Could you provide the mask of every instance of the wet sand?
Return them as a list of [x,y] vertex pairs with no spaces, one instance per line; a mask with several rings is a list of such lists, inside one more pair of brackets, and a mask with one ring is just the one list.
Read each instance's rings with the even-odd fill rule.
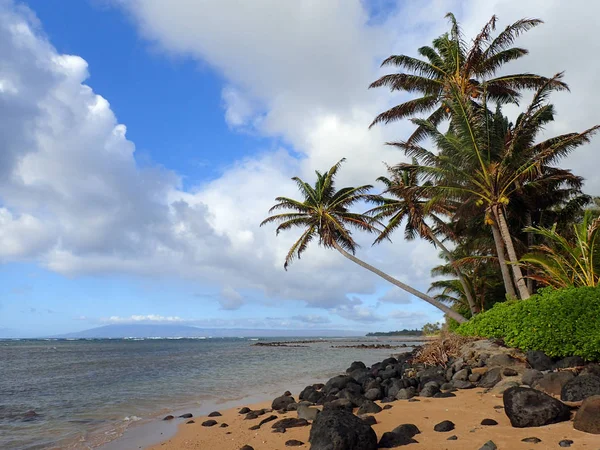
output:
[[[571,421],[542,427],[521,429],[512,427],[503,410],[494,408],[502,405],[502,399],[483,393],[483,389],[457,391],[457,396],[452,398],[420,398],[418,402],[398,401],[391,403],[392,408],[374,415],[378,423],[372,427],[379,438],[386,432],[401,424],[414,423],[422,432],[414,437],[419,443],[408,445],[409,449],[467,449],[477,450],[491,439],[500,450],[523,449],[541,449],[560,448],[558,444],[563,439],[573,440],[572,448],[598,449],[600,445],[600,436],[581,432],[574,429]],[[311,448],[308,442],[310,427],[290,428],[284,433],[273,433],[271,426],[275,421],[264,424],[259,430],[248,430],[251,426],[256,425],[270,413],[253,420],[244,420],[244,415],[238,414],[239,408],[220,411],[223,417],[213,417],[219,423],[212,427],[204,427],[200,424],[209,418],[205,416],[194,418],[195,424],[186,424],[187,419],[182,421],[175,436],[165,442],[149,447],[148,450],[184,450],[188,449],[215,450],[238,450],[245,445],[250,445],[256,450],[286,450],[285,441],[296,439],[306,444],[295,448]],[[456,428],[449,432],[434,432],[434,426],[445,419],[455,423]],[[270,408],[270,401],[246,406],[252,409]],[[537,444],[520,442],[523,438],[536,437],[543,441]],[[481,421],[487,418],[493,419],[499,423],[494,426],[482,426]],[[273,412],[278,418],[297,417],[296,411],[280,414]],[[448,441],[448,437],[457,435],[458,440]],[[228,428],[220,428],[220,423],[228,423]]]

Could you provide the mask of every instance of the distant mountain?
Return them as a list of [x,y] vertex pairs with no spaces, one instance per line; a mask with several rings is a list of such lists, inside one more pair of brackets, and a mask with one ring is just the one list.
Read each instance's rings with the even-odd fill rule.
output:
[[325,337],[359,336],[359,334],[351,331],[329,330],[280,330],[258,329],[208,329],[182,325],[132,324],[134,325],[108,325],[79,332],[52,336],[52,338],[76,339],[83,338],[141,338],[158,337],[169,338],[180,337],[184,338],[197,337],[312,337],[316,336]]

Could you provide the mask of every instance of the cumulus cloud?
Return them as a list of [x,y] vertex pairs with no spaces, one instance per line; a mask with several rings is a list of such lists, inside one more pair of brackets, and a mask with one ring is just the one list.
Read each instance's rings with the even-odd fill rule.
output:
[[411,300],[410,295],[406,292],[402,290],[398,289],[389,289],[385,294],[378,298],[378,302],[384,303],[401,304],[410,304]]

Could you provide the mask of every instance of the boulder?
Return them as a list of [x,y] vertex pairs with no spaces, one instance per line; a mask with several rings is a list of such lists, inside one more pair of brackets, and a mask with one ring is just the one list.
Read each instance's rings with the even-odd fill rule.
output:
[[455,424],[448,420],[446,420],[439,423],[434,426],[434,431],[439,432],[448,432],[454,430],[455,426]]
[[382,436],[378,444],[378,448],[394,448],[406,445],[413,443],[417,443],[419,442],[403,434],[399,434],[392,432],[385,432]]
[[528,363],[531,367],[533,369],[540,371],[552,370],[554,365],[552,359],[543,352],[539,351],[528,351],[526,354],[526,358]]
[[562,440],[557,444],[561,447],[570,447],[574,442],[573,440],[565,439],[563,440]]
[[458,371],[452,376],[452,380],[467,381],[469,376],[471,373],[471,369],[469,368],[465,368]]
[[569,420],[570,418],[570,410],[566,405],[550,396],[534,389],[519,387],[512,387],[504,392],[503,399],[505,413],[508,417],[513,427],[521,428],[542,426]]
[[580,367],[585,365],[585,362],[583,358],[579,356],[570,356],[557,361],[554,367],[558,369],[565,368],[569,368]]
[[[193,416],[193,414],[191,413],[186,413],[181,415],[180,414],[179,418],[192,418]],[[209,417],[213,417],[211,416],[209,415]]]
[[365,398],[371,401],[380,400],[382,397],[382,393],[380,388],[374,388],[367,390],[365,393]]
[[425,386],[428,382],[432,381],[436,381],[440,385],[446,382],[445,373],[445,369],[440,366],[434,366],[423,370],[417,373],[417,377],[421,385],[421,386]]
[[378,405],[372,401],[368,400],[365,400],[358,410],[357,413],[358,415],[365,414],[371,414],[378,413],[382,411],[382,408]]
[[342,375],[331,378],[326,384],[323,389],[327,394],[332,393],[333,389],[337,389],[337,392],[345,388],[350,384],[357,384],[355,380],[351,377],[347,375]]
[[297,411],[297,416],[298,418],[312,421],[316,420],[317,415],[321,412],[316,408],[303,405],[299,405]]
[[459,380],[453,380],[452,382],[452,386],[457,389],[471,389],[475,387],[475,385],[469,381]]
[[478,373],[471,373],[468,378],[468,380],[474,383],[480,381],[482,375]]
[[248,445],[244,445],[244,446],[239,449],[242,450],[254,450],[254,448],[252,446]]
[[244,407],[240,409],[238,413],[241,414],[246,414],[250,412],[251,411],[250,408],[246,407]]
[[503,376],[507,377],[511,377],[519,375],[518,374],[518,372],[514,369],[509,367],[505,367],[502,372]]
[[[161,420],[166,421],[173,420],[174,418],[174,416],[172,415],[167,415]],[[24,416],[25,418],[36,417],[32,415],[26,415],[29,413],[27,413]]]
[[304,444],[304,442],[297,440],[292,439],[285,442],[285,445],[289,447],[299,446],[303,446]]
[[495,354],[491,356],[486,362],[487,366],[494,367],[492,366],[508,367],[516,365],[519,361],[505,353],[498,353],[500,354]]
[[440,392],[439,384],[438,383],[434,381],[429,381],[431,382],[426,383],[423,387],[419,393],[419,396],[424,397],[432,397],[439,392]]
[[371,426],[377,424],[377,421],[375,417],[371,415],[363,415],[359,417],[361,418],[360,419],[367,424]]
[[500,381],[494,388],[492,388],[490,392],[496,397],[501,397],[507,389],[520,386],[520,383],[509,379],[508,379]]
[[204,427],[211,427],[217,424],[217,421],[213,420],[209,420],[202,422],[201,426],[202,425]]
[[335,400],[324,404],[323,410],[345,410],[349,412],[352,412],[354,408],[354,404],[353,403],[346,399],[337,399]]
[[486,426],[493,426],[498,425],[498,422],[493,419],[488,418],[481,420],[481,425]]
[[409,388],[401,389],[396,396],[396,399],[401,400],[407,400],[413,398],[417,393],[416,389],[413,387],[407,387]]
[[275,415],[271,415],[266,418],[260,421],[259,426],[259,427],[266,423],[270,422],[277,419],[279,417]]
[[359,361],[354,361],[346,371],[346,373],[350,374],[352,372],[357,369],[366,369],[366,365],[363,362]]
[[544,375],[536,381],[534,383],[532,387],[536,389],[551,395],[559,396],[561,393],[563,388],[568,382],[574,378],[574,375],[570,372],[565,371],[563,372],[554,372],[548,373]]
[[[209,412],[208,417],[221,417],[222,415],[221,413],[217,411],[214,411],[210,413]],[[191,415],[190,416],[191,418]]]
[[523,374],[522,379],[522,383],[531,387],[535,384],[535,382],[544,376],[544,374],[540,371],[536,369],[526,369]]
[[364,368],[360,368],[351,372],[350,375],[355,381],[361,385],[367,380],[372,378],[371,374],[369,369]]
[[432,397],[437,398],[447,398],[456,397],[456,395],[452,392],[448,391],[446,392],[439,392],[437,393]]
[[[220,428],[226,428],[230,426],[226,423],[221,423],[220,426]],[[193,420],[188,422],[187,423],[193,422],[191,423],[195,422]]]
[[316,392],[317,390],[312,386],[306,386],[300,393],[299,395],[299,399],[302,400],[308,400],[308,398],[311,394]]
[[309,441],[311,444],[311,450],[377,450],[378,446],[377,440],[377,436],[371,427],[350,412],[342,410],[325,410],[317,417],[310,431]]
[[540,439],[536,437],[529,437],[521,440],[523,442],[527,443],[531,443],[536,444],[542,442],[541,439]]
[[273,429],[284,429],[298,427],[308,426],[309,424],[307,420],[299,418],[285,418],[275,422],[272,426]]
[[502,369],[498,366],[487,371],[482,377],[479,382],[479,387],[487,388],[491,388],[495,386],[502,378],[502,374],[501,373]]
[[581,375],[572,379],[565,384],[562,389],[560,395],[562,401],[577,402],[592,396],[600,395],[600,377],[593,375]]
[[497,450],[497,446],[496,445],[492,440],[488,441],[478,450]]
[[588,433],[596,434],[600,434],[600,395],[592,396],[585,399],[576,414],[573,425],[575,429]]

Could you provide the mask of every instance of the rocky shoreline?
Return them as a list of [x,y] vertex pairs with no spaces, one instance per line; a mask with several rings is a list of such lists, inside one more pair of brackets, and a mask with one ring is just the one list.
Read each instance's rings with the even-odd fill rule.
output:
[[[259,434],[250,435],[246,432],[283,434],[300,429],[294,439],[286,439],[283,446],[304,446],[313,450],[367,450],[412,445],[417,449],[421,440],[449,441],[443,448],[455,441],[474,443],[478,429],[493,430],[501,421],[514,429],[527,429],[527,436],[514,433],[514,440],[508,447],[506,434],[481,441],[473,447],[481,450],[506,449],[543,442],[544,448],[568,447],[591,437],[600,440],[600,418],[600,364],[588,364],[576,357],[553,360],[540,352],[522,353],[490,341],[475,341],[462,344],[453,356],[439,357],[440,363],[427,365],[419,360],[427,359],[420,349],[384,360],[369,367],[358,361],[352,363],[342,375],[335,376],[324,383],[306,386],[296,398],[289,391],[273,400],[267,407],[257,408],[246,407],[236,411],[230,420],[247,431],[239,432],[249,442],[233,448],[248,450],[283,448],[263,438],[264,445],[257,447],[254,442]],[[381,429],[383,415],[414,405],[416,411],[435,411],[437,402],[452,402],[458,395],[473,401],[481,393],[486,402],[496,399],[503,401],[489,410],[495,416],[478,419],[478,425],[467,433],[459,432],[460,414],[445,418],[425,427],[411,422],[406,418],[388,429]],[[229,429],[229,423],[221,420],[221,413],[216,411],[198,424],[205,430],[220,427]],[[560,425],[561,433],[553,443],[548,441],[548,429]],[[226,431],[224,436],[233,435],[233,431]]]

